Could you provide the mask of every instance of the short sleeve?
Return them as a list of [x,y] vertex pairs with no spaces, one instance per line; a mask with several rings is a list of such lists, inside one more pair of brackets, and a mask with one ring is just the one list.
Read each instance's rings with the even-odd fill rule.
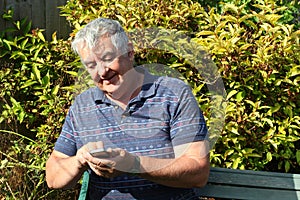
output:
[[189,86],[185,84],[180,88],[180,90],[176,92],[178,96],[178,101],[175,109],[174,110],[174,114],[171,121],[171,131],[170,131],[172,142],[174,146],[192,142],[206,140],[208,137],[208,131],[204,117],[194,96]]
[[62,130],[55,144],[55,145],[54,149],[69,156],[73,156],[76,155],[77,148],[76,143],[73,126],[72,107],[71,107],[65,119],[65,121],[63,125]]

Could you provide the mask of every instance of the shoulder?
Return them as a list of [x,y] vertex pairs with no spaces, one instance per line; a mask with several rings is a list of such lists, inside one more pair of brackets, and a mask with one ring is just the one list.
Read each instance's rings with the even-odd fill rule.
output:
[[95,97],[94,99],[94,95],[95,93],[97,88],[96,87],[92,87],[88,89],[81,93],[77,96],[76,95],[74,103],[79,104],[83,102],[87,102],[94,101]]
[[74,110],[78,110],[84,107],[89,107],[87,106],[95,105],[96,97],[96,96],[99,92],[99,89],[96,87],[91,87],[83,92],[77,96],[76,96],[74,101],[71,107]]
[[176,78],[169,77],[163,76],[165,77],[160,77],[158,80],[158,84],[166,91],[168,91],[172,93],[177,96],[181,96],[184,93],[191,93],[191,88],[187,83],[180,79]]
[[176,78],[165,76],[163,76],[158,79],[158,80],[162,85],[170,88],[171,89],[176,89],[174,90],[178,89],[181,90],[179,89],[185,88],[190,89],[190,87],[187,83],[182,80],[178,78]]

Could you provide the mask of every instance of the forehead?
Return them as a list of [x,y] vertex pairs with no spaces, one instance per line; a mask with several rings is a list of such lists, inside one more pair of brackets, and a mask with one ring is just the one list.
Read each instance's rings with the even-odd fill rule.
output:
[[79,44],[79,49],[78,51],[80,56],[83,60],[88,59],[89,59],[95,55],[98,56],[104,56],[107,54],[114,54],[118,51],[112,43],[110,37],[101,37],[103,38],[99,39],[95,46],[95,47],[90,48],[87,42],[85,41]]
[[93,53],[97,54],[98,55],[105,54],[103,53],[110,52],[108,53],[116,52],[117,50],[113,44],[110,37],[101,37],[96,44],[95,47],[94,47],[91,49]]

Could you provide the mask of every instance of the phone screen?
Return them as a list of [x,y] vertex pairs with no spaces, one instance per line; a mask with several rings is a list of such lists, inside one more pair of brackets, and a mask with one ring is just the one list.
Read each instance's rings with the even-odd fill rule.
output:
[[91,150],[90,153],[93,157],[104,158],[108,158],[109,157],[109,153],[103,149],[93,149],[95,150]]

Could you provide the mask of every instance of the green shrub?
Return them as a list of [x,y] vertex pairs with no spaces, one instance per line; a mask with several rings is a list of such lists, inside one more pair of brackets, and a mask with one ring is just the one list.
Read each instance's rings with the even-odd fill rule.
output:
[[[57,41],[54,33],[52,42],[45,41],[42,31],[37,29],[31,31],[31,24],[23,20],[14,22],[14,27],[6,30],[0,33],[0,56],[1,60],[0,79],[0,111],[0,132],[2,136],[0,150],[1,163],[0,172],[1,176],[0,189],[0,198],[11,199],[35,199],[49,197],[64,196],[70,198],[67,192],[50,191],[45,184],[45,173],[44,175],[45,164],[57,135],[60,131],[65,115],[65,113],[72,100],[72,92],[66,90],[62,90],[60,86],[70,85],[74,82],[74,78],[67,73],[72,70],[71,66],[73,61],[76,60],[71,52],[67,41]],[[6,12],[6,17],[13,11]]]
[[197,33],[197,42],[206,47],[214,56],[214,60],[220,68],[227,92],[228,105],[226,115],[226,124],[225,129],[214,151],[215,164],[224,167],[276,171],[297,172],[299,168],[299,144],[299,116],[300,106],[299,86],[300,62],[299,31],[295,31],[294,26],[280,23],[282,15],[278,14],[282,9],[273,4],[265,5],[258,4],[254,5],[258,10],[246,13],[243,6],[238,7],[230,4],[224,6],[224,11],[221,15],[212,10],[207,14],[207,23],[208,29]]
[[[300,4],[298,0],[244,0],[214,0],[210,1],[202,0],[198,0],[199,3],[207,9],[205,10],[209,10],[212,8],[216,9],[218,14],[224,13],[224,8],[226,11],[226,7],[230,4],[238,7],[243,5],[244,7],[244,12],[258,11],[259,9],[252,5],[258,4],[265,5],[273,5],[278,8],[280,7],[279,14],[282,15],[281,19],[279,20],[283,23],[288,24],[295,24],[295,28],[299,30],[300,24]],[[287,9],[282,9],[282,8],[286,8]]]
[[126,0],[128,1],[115,0],[117,1],[101,0],[85,1],[69,0],[65,6],[63,6],[61,12],[75,29],[79,29],[88,22],[95,18],[102,17],[110,18],[118,20],[121,22],[125,29],[130,30],[134,28],[158,27],[161,26],[167,29],[173,29],[193,31],[198,31],[200,27],[198,25],[197,21],[200,17],[201,12],[203,9],[199,4],[189,0],[174,0],[170,1],[156,0],[146,0],[142,1],[140,0],[134,1]]

